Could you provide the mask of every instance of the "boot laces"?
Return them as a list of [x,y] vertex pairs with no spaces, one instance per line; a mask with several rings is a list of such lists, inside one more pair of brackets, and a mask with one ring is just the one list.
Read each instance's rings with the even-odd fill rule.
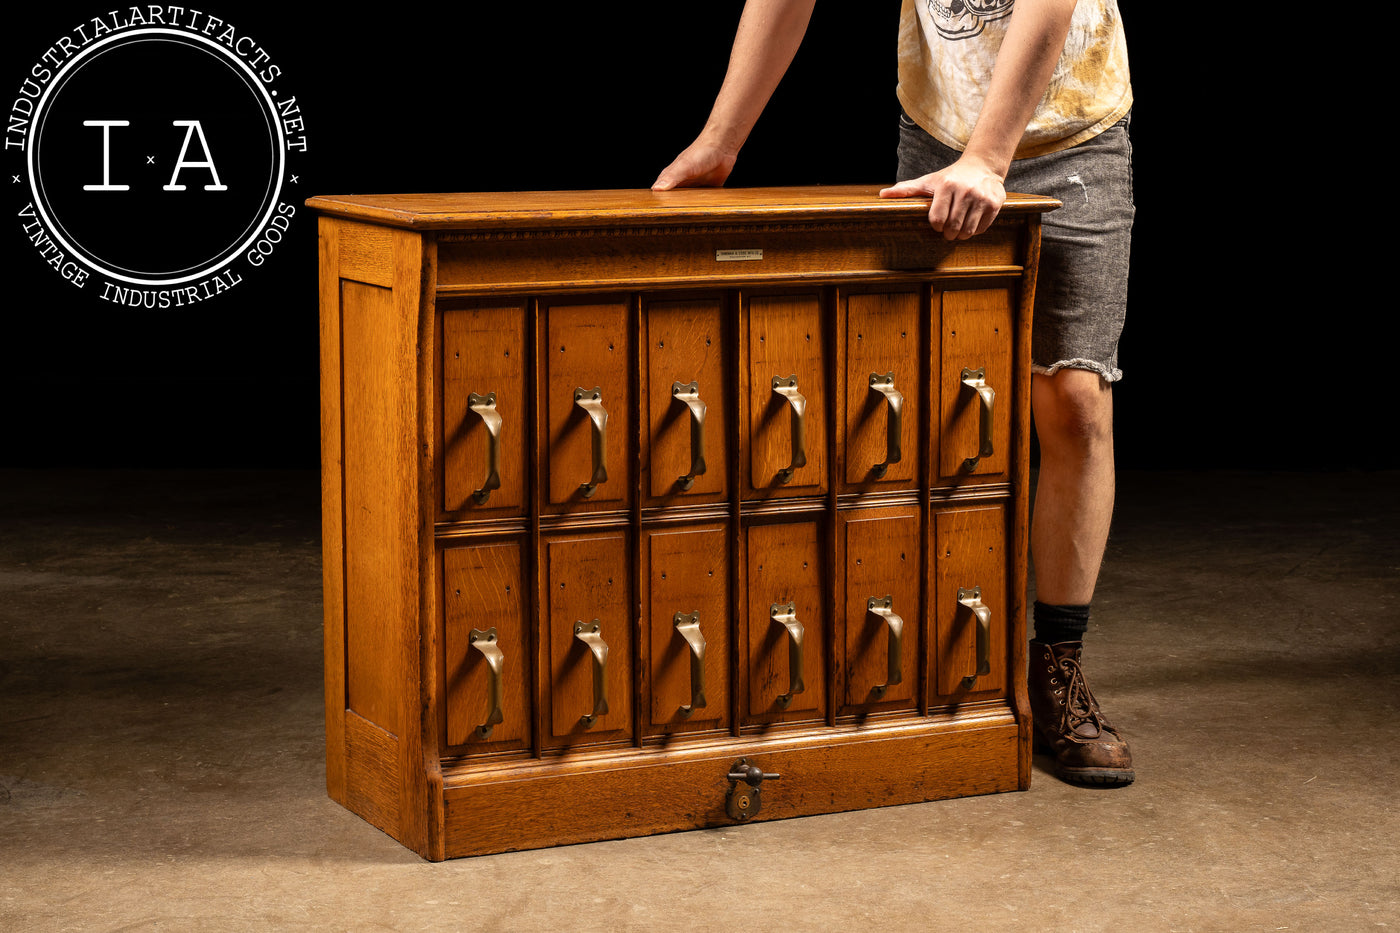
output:
[[[1076,658],[1066,657],[1059,662],[1067,681],[1066,694],[1060,733],[1069,737],[1088,738],[1097,738],[1105,732],[1113,732],[1112,727],[1101,712],[1099,706],[1086,681],[1079,663]],[[1092,727],[1081,732],[1080,727],[1086,725]]]

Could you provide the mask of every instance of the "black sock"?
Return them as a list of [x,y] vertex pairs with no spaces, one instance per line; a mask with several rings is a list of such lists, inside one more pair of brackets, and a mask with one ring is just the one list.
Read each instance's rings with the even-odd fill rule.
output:
[[1033,606],[1033,620],[1034,630],[1033,641],[1044,644],[1052,644],[1081,641],[1087,629],[1090,609],[1089,604],[1062,606],[1044,604],[1037,600]]

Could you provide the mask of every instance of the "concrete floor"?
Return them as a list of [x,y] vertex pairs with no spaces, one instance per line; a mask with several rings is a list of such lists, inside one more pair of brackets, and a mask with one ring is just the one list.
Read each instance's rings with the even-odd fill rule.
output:
[[429,864],[328,800],[323,788],[317,478],[311,474],[61,472],[0,472],[0,931],[482,930],[1057,930],[1328,931],[1400,928],[1400,815],[1394,801],[1400,744],[1400,474],[1127,474],[1085,658],[1097,694],[1134,744],[1139,781],[1124,790],[1083,790],[1056,782],[1040,759],[1030,792]]

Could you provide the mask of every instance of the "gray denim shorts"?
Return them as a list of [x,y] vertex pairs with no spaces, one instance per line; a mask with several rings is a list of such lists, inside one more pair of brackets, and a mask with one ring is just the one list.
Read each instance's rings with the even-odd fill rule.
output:
[[[1041,254],[1033,322],[1032,345],[1033,369],[1050,374],[1064,367],[1096,371],[1110,383],[1122,377],[1116,356],[1125,316],[1132,226],[1134,218],[1131,147],[1127,117],[1104,132],[1070,149],[1014,162],[1005,183],[1006,190],[1058,198],[1064,206],[1043,216]],[[934,139],[904,114],[900,115],[897,180],[909,180],[953,164],[961,153]]]

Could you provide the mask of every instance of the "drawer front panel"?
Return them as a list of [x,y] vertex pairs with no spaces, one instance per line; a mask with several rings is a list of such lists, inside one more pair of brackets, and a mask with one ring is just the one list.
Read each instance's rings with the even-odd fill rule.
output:
[[645,605],[647,617],[650,722],[653,732],[721,728],[729,722],[730,637],[729,532],[723,524],[643,532],[642,573],[648,584]]
[[722,499],[725,494],[729,445],[729,386],[724,357],[726,346],[722,294],[699,300],[677,301],[644,300],[642,351],[643,359],[643,397],[647,437],[642,446],[647,492],[653,500],[698,501]]
[[855,485],[872,485],[878,488],[914,488],[918,474],[918,428],[921,416],[920,331],[920,294],[915,291],[881,293],[851,293],[843,296],[845,365],[844,369],[845,483]]
[[749,296],[743,299],[747,320],[747,436],[749,444],[749,469],[745,470],[750,494],[768,496],[817,495],[826,490],[826,445],[827,392],[822,305],[818,293]]
[[551,743],[623,740],[631,733],[632,651],[632,616],[630,612],[627,539],[623,532],[544,539],[540,609],[547,632],[543,662],[546,675],[541,681]]
[[629,302],[621,300],[548,305],[543,312],[547,322],[539,355],[546,434],[541,441],[547,478],[545,506],[552,509],[592,510],[624,507],[629,502],[629,440],[632,430],[629,384]]
[[[1006,512],[1001,505],[933,512],[933,537],[930,550],[933,609],[932,655],[934,692],[943,699],[1006,691],[1007,632],[1011,627],[1007,587]],[[986,658],[985,670],[979,672],[979,658]]]
[[853,511],[842,515],[843,546],[840,553],[844,579],[844,664],[840,681],[843,686],[843,708],[840,712],[874,708],[914,708],[919,680],[918,649],[923,617],[919,574],[921,517],[916,507]]
[[823,584],[824,542],[817,521],[751,525],[746,533],[747,589],[746,640],[742,650],[747,663],[747,708],[750,721],[811,720],[823,718],[826,710],[826,656],[828,649],[828,596]]
[[443,511],[472,513],[501,510],[518,515],[525,506],[527,424],[526,377],[528,350],[525,326],[525,305],[519,301],[448,308],[442,312],[442,379]]
[[447,745],[492,750],[529,747],[532,706],[527,668],[532,642],[529,636],[527,593],[520,542],[447,548],[442,552]]
[[1009,288],[944,292],[942,296],[942,332],[938,350],[941,435],[938,480],[947,481],[969,476],[1002,476],[1008,469],[1011,438],[1013,331],[1012,296]]

